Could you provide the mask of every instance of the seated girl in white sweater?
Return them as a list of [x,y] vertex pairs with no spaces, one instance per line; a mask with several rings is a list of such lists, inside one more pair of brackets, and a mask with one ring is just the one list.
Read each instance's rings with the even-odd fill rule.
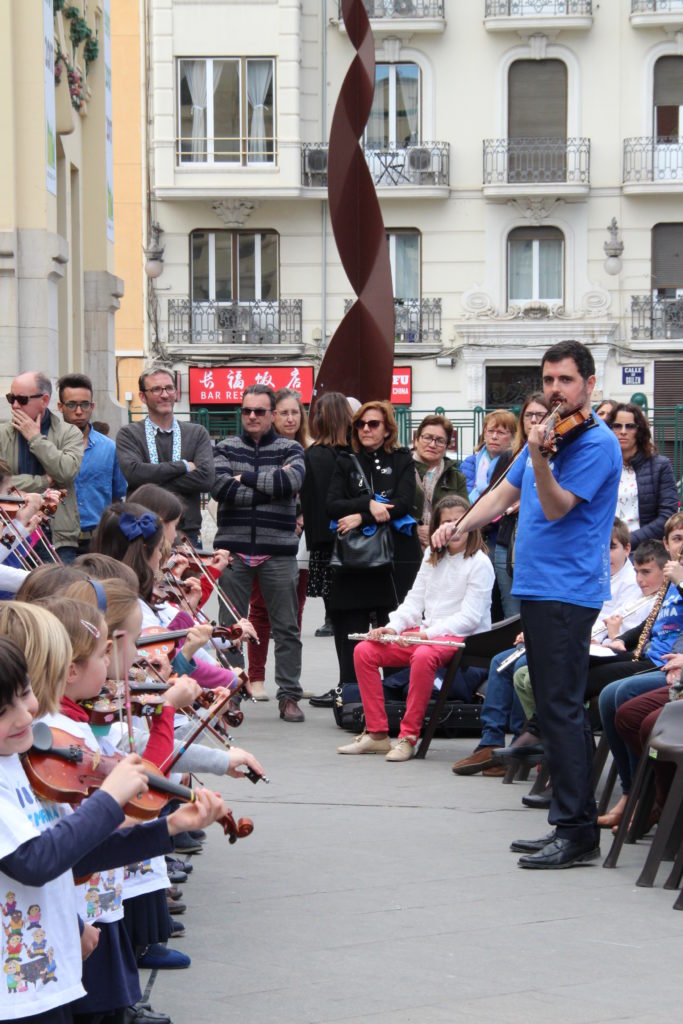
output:
[[[426,551],[414,584],[401,605],[390,614],[388,625],[371,631],[367,639],[357,645],[354,652],[354,662],[366,720],[366,730],[351,743],[338,748],[338,752],[344,754],[385,753],[389,761],[406,761],[413,757],[437,670],[451,660],[455,652],[453,647],[430,644],[402,644],[400,640],[392,643],[380,642],[382,634],[400,635],[405,633],[424,639],[456,640],[491,628],[490,606],[494,572],[479,530],[465,534],[440,552]],[[406,707],[397,744],[392,749],[388,737],[388,724],[379,667],[410,665],[410,679]],[[469,507],[464,498],[449,495],[440,501],[434,510],[430,527],[430,537],[441,523],[459,521]]]

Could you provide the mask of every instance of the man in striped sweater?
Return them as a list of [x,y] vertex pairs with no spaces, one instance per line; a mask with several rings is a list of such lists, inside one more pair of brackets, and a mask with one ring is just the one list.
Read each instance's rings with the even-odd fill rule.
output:
[[242,405],[242,434],[224,440],[214,450],[216,478],[212,493],[218,504],[217,529],[214,543],[216,548],[227,548],[236,556],[232,566],[221,578],[221,585],[242,616],[247,616],[254,577],[258,579],[270,619],[275,649],[275,676],[281,718],[289,723],[305,721],[300,706],[301,641],[297,621],[298,602],[296,589],[298,576],[297,554],[299,539],[296,533],[296,496],[302,485],[305,473],[303,448],[297,443],[277,434],[273,428],[274,392],[264,385],[256,384],[244,390]]

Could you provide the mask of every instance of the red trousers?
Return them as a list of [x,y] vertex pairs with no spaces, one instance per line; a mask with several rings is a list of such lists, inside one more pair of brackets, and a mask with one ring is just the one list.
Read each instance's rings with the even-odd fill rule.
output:
[[[250,679],[258,681],[264,681],[268,648],[271,632],[270,622],[265,602],[260,589],[257,575],[254,578],[249,610],[249,620],[254,627],[259,638],[260,644],[247,644],[248,658],[248,674]],[[303,610],[306,598],[306,587],[308,575],[308,569],[300,569],[297,583],[298,613],[297,619],[300,632],[301,630]]]
[[[354,661],[368,732],[386,732],[388,728],[381,677],[379,670],[382,666],[395,667],[410,665],[409,688],[405,714],[401,722],[400,736],[419,737],[425,713],[432,692],[436,671],[452,659],[455,648],[428,644],[403,647],[396,643],[384,643],[377,641],[362,641],[354,648]],[[446,640],[462,639],[450,636],[444,636],[433,639]]]
[[[663,708],[669,701],[669,688],[665,686],[642,694],[627,701],[617,709],[615,720],[616,729],[626,744],[639,759],[646,745],[652,729]],[[658,808],[662,809],[673,775],[673,763],[658,760],[654,762],[655,774],[655,803]]]

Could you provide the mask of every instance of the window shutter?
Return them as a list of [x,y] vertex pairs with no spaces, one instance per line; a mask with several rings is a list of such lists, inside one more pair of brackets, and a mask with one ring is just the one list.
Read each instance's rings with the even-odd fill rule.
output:
[[683,288],[683,224],[658,224],[654,226],[652,233],[652,288]]
[[567,112],[567,71],[565,63],[558,60],[545,60],[535,61],[521,60],[513,63],[509,69],[508,90],[508,138],[566,138]]
[[656,61],[654,77],[654,106],[683,106],[683,57],[675,56],[665,56]]

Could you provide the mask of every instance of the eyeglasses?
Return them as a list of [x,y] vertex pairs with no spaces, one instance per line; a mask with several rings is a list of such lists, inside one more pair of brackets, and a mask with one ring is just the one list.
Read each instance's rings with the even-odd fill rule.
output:
[[636,423],[615,423],[611,426],[614,432],[622,430],[630,431],[634,431],[638,428]]
[[93,401],[68,401],[62,403],[63,408],[73,411],[80,409],[85,412],[89,411],[93,406]]
[[172,385],[167,386],[155,386],[144,390],[144,393],[150,394],[156,397],[161,396],[165,391],[169,397],[176,394],[176,387]]
[[546,415],[545,411],[541,412],[533,411],[525,411],[523,418],[531,420],[542,420]]
[[427,434],[423,434],[417,439],[423,441],[428,445],[432,445],[439,448],[444,447],[448,444],[446,439]]
[[6,394],[6,399],[10,405],[17,403],[21,406],[26,406],[30,400],[44,397],[40,394],[35,394],[27,396],[25,395],[15,395],[11,392]]
[[370,420],[359,420],[357,423],[357,430],[368,429],[373,430],[377,429],[383,425],[382,420],[378,419],[374,419]]
[[264,417],[268,413],[272,411],[270,408],[261,407],[251,408],[246,408],[242,407],[241,412],[242,416],[249,417],[247,416],[253,415],[260,418]]

